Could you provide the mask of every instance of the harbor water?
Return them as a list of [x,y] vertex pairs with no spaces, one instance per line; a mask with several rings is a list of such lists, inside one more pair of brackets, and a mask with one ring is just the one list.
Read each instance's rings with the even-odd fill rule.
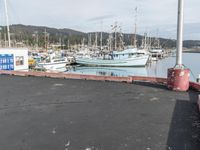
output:
[[[113,76],[139,76],[144,76],[163,77],[167,77],[167,72],[168,68],[175,67],[176,57],[172,56],[160,60],[149,63],[146,67],[99,67],[94,67],[78,66],[70,67],[65,70],[65,73],[72,73],[81,74],[94,75]],[[190,80],[193,81],[195,81],[198,76],[199,73],[200,75],[200,67],[199,63],[200,57],[200,53],[183,53],[183,64],[188,68],[191,70]]]

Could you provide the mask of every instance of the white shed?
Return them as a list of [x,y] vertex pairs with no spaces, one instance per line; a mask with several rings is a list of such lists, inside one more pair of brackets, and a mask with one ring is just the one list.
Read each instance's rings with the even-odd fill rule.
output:
[[28,49],[20,48],[0,48],[0,70],[19,70],[28,71],[29,67],[28,62]]

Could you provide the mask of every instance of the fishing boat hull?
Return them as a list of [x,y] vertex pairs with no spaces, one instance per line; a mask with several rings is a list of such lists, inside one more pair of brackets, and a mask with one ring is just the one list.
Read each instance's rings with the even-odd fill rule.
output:
[[149,55],[145,55],[138,57],[134,57],[122,59],[114,59],[108,60],[104,59],[92,58],[76,58],[76,63],[81,65],[90,66],[101,66],[118,67],[139,67],[146,66],[147,63],[149,58]]
[[67,63],[66,61],[62,61],[64,62],[60,62],[48,63],[39,63],[38,66],[40,66],[46,69],[47,70],[57,70],[63,68],[65,68]]

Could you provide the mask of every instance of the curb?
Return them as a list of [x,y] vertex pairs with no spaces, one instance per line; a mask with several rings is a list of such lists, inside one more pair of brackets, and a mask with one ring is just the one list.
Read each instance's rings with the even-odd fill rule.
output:
[[132,77],[120,77],[108,76],[104,76],[88,75],[72,74],[61,73],[49,72],[39,72],[27,71],[29,72],[21,71],[7,71],[1,70],[0,73],[2,75],[7,75],[24,76],[29,76],[40,77],[44,77],[66,79],[74,79],[89,80],[106,81],[123,82],[132,83]]
[[106,81],[123,82],[131,83],[136,82],[149,82],[153,84],[161,84],[166,85],[167,83],[167,79],[165,78],[150,77],[140,76],[134,76],[124,77],[106,76],[89,75],[77,74],[71,74],[51,72],[42,72],[26,71],[28,72],[22,71],[12,71],[0,70],[0,74],[3,75],[10,75],[23,76],[27,76],[44,77],[56,78],[69,79],[76,79],[89,80]]
[[[136,76],[123,77],[107,76],[88,75],[78,74],[73,74],[53,72],[43,72],[25,71],[12,71],[0,70],[0,75],[8,75],[23,76],[27,76],[44,77],[54,78],[69,79],[76,79],[89,80],[106,81],[124,82],[130,83],[137,82],[149,82],[153,84],[160,84],[167,85],[167,80],[166,78],[154,77]],[[191,88],[197,91],[200,91],[200,84],[195,82],[189,82],[190,88]]]
[[166,85],[167,83],[167,79],[166,78],[152,77],[138,76],[132,76],[132,82],[136,81],[143,82],[149,82],[155,84],[161,84]]
[[[52,72],[42,72],[26,71],[28,72],[22,71],[12,71],[0,70],[0,75],[10,75],[23,76],[27,76],[44,77],[56,78],[69,79],[76,79],[89,80],[106,81],[123,82],[131,83],[136,82],[148,82],[154,84],[158,84],[167,85],[167,79],[165,78],[152,77],[138,76],[121,77],[109,76],[104,76],[90,75],[76,74],[72,74]],[[191,82],[190,85],[191,86],[195,89],[199,90],[200,92],[200,85],[196,83]]]

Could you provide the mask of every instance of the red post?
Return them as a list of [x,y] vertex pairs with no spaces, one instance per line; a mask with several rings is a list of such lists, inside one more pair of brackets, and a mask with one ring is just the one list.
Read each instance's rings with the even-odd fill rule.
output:
[[189,88],[189,82],[190,70],[188,69],[173,68],[170,68],[169,70],[168,68],[168,72],[167,85],[169,89],[177,91],[187,91]]

